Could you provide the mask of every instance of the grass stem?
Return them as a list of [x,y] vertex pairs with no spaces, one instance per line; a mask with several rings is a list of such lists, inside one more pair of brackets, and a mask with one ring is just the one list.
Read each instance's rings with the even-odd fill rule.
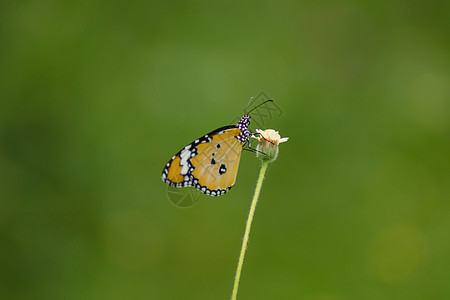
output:
[[262,186],[264,178],[269,162],[264,160],[263,159],[260,171],[251,205],[247,220],[243,239],[239,257],[233,288],[231,300],[236,300],[243,264],[248,242],[252,223],[256,207]]

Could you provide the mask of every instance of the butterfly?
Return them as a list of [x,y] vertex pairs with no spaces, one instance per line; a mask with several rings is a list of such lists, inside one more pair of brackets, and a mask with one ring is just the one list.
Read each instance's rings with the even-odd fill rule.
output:
[[243,116],[236,125],[225,126],[217,129],[195,140],[191,143],[187,145],[171,158],[164,168],[162,174],[162,180],[170,186],[178,188],[185,187],[193,187],[210,196],[219,196],[224,194],[230,190],[234,185],[236,180],[241,154],[245,145],[249,145],[249,136],[253,133],[248,129],[250,122],[250,118],[249,113],[258,107],[269,102],[273,102],[273,100],[268,100],[255,107]]

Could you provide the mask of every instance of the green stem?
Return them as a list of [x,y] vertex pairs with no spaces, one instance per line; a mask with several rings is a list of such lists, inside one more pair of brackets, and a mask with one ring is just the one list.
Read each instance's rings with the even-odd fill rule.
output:
[[260,171],[254,195],[252,200],[250,209],[246,224],[246,227],[240,252],[238,264],[235,277],[231,299],[236,300],[240,278],[241,273],[248,242],[250,232],[253,218],[258,200],[264,178],[269,162],[270,161],[262,161],[262,165]]

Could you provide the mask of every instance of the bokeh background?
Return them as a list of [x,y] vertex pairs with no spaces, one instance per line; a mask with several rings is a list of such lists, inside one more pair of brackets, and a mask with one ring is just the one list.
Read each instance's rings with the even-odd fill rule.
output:
[[291,139],[281,146],[279,159],[270,166],[255,217],[238,297],[242,299],[450,299],[450,124],[450,1],[260,1],[256,2],[164,1],[87,1],[25,0],[0,3],[0,299],[229,299],[245,222],[260,163],[251,152],[243,152],[237,184],[225,197],[203,199],[191,209],[178,209],[168,200],[166,188],[160,178],[163,166],[176,151],[196,138],[241,116],[249,98],[263,91],[276,100],[283,113],[265,124]]

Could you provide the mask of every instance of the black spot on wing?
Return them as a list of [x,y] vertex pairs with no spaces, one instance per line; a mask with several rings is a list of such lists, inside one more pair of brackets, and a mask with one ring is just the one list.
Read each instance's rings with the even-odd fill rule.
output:
[[219,169],[219,175],[220,175],[224,174],[227,170],[226,166],[224,165],[226,164],[221,164],[220,168]]

